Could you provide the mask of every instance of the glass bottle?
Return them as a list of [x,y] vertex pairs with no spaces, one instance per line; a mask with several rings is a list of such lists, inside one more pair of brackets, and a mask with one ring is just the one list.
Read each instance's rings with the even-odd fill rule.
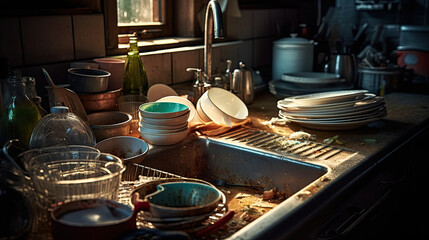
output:
[[133,36],[129,40],[129,46],[126,65],[124,74],[123,91],[123,95],[142,95],[146,96],[148,89],[148,81],[145,68],[144,67],[140,57],[137,42],[137,37]]
[[29,99],[26,93],[26,87],[25,83],[23,79],[18,77],[11,77],[7,80],[10,86],[10,96],[6,102],[2,114],[2,127],[6,134],[9,139],[19,139],[24,145],[28,147],[29,142],[33,129],[42,117],[37,107],[33,101]]

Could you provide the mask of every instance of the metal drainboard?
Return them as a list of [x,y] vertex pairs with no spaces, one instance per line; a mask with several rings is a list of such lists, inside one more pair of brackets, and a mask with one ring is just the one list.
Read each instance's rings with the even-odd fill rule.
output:
[[283,154],[287,154],[298,157],[320,160],[327,160],[339,155],[340,153],[350,156],[356,152],[338,147],[312,141],[294,141],[293,144],[283,144],[290,139],[286,136],[273,133],[270,133],[255,129],[244,127],[234,129],[218,136],[211,138],[218,139],[232,143],[237,143],[256,148]]

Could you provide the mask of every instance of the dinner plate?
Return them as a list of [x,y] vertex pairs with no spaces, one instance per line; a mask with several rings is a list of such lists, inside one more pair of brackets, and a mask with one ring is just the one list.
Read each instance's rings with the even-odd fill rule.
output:
[[302,106],[313,105],[339,103],[356,100],[364,98],[366,93],[368,93],[368,90],[343,90],[341,91],[334,91],[315,93],[296,96],[285,98],[284,101],[294,103],[298,105],[304,105]]
[[296,118],[302,118],[317,119],[321,119],[339,117],[360,116],[365,115],[363,114],[368,114],[376,112],[381,111],[384,106],[380,105],[378,106],[361,110],[357,111],[356,110],[352,111],[344,112],[345,111],[336,112],[316,113],[318,114],[306,113],[301,113],[287,112],[283,110],[280,110],[281,114],[285,116]]
[[385,117],[388,113],[384,112],[374,117],[368,117],[359,119],[355,119],[351,121],[316,121],[294,120],[290,120],[290,121],[298,124],[304,127],[317,130],[333,131],[340,130],[348,130],[355,129],[361,127],[370,123],[381,119]]
[[286,73],[282,75],[282,80],[289,82],[303,84],[316,84],[321,85],[326,84],[337,83],[341,81],[340,75],[332,73],[316,72],[298,72],[294,73]]
[[368,101],[375,98],[377,96],[374,94],[370,93],[366,93],[362,96],[361,96],[357,99],[356,99],[349,101],[338,102],[332,103],[316,104],[312,105],[304,104],[304,105],[282,99],[277,102],[277,107],[288,111],[301,111],[318,110],[337,109],[342,107],[344,108],[351,107],[355,106],[355,103]]
[[153,102],[166,96],[178,96],[178,93],[173,89],[167,85],[158,83],[153,85],[148,89],[147,96],[149,102]]
[[366,119],[367,118],[371,118],[380,116],[386,114],[386,110],[384,106],[378,109],[368,112],[357,115],[350,115],[342,116],[332,115],[328,117],[321,117],[323,118],[318,117],[314,118],[315,117],[296,117],[288,115],[287,114],[286,116],[284,112],[279,111],[279,116],[293,121],[295,120],[299,121],[314,122],[348,122]]
[[322,108],[313,108],[309,109],[305,108],[299,110],[295,109],[291,110],[287,108],[283,108],[280,106],[277,107],[290,115],[299,116],[313,116],[328,115],[349,114],[356,113],[362,111],[373,109],[384,106],[384,99],[381,97],[376,97],[369,100],[356,102],[352,105],[339,106]]

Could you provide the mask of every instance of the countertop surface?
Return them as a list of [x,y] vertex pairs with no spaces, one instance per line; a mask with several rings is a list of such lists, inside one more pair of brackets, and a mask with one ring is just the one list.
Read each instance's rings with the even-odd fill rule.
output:
[[383,119],[371,123],[356,129],[344,131],[324,131],[309,129],[293,123],[288,123],[284,125],[273,125],[268,123],[272,117],[277,117],[278,112],[277,103],[279,99],[269,93],[265,92],[257,95],[252,104],[248,105],[251,127],[269,132],[287,136],[294,132],[301,130],[314,136],[314,142],[321,143],[326,139],[337,135],[341,143],[335,142],[331,146],[351,150],[352,154],[345,156],[340,156],[325,160],[311,159],[297,159],[312,164],[327,166],[328,172],[323,176],[286,200],[273,211],[253,222],[241,230],[241,235],[234,235],[232,239],[257,239],[264,237],[275,239],[290,238],[294,231],[305,229],[306,222],[314,221],[314,217],[325,215],[344,202],[344,189],[355,189],[356,184],[360,186],[358,182],[368,177],[368,173],[373,172],[387,156],[404,143],[411,139],[423,129],[427,129],[429,122],[429,96],[409,93],[395,92],[384,96],[385,104],[387,111],[387,116]]
[[429,96],[416,94],[398,92],[394,92],[384,96],[387,111],[387,115],[384,119],[377,121],[356,129],[343,131],[325,131],[315,130],[303,127],[295,123],[289,123],[285,125],[277,125],[267,124],[272,117],[277,117],[278,112],[277,103],[279,99],[269,93],[265,92],[257,95],[252,104],[248,105],[249,113],[253,127],[266,131],[288,136],[293,132],[301,130],[315,136],[315,142],[323,142],[323,140],[337,135],[342,144],[337,145],[359,151],[363,155],[368,156],[376,153],[391,144],[396,142],[400,142],[403,137],[407,137],[413,130],[417,131],[420,125],[425,124],[429,121]]

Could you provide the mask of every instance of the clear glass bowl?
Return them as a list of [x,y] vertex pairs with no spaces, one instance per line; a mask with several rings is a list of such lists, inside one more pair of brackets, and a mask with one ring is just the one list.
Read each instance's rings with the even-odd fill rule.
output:
[[96,142],[95,136],[89,125],[76,115],[73,113],[68,112],[68,107],[56,106],[51,108],[51,113],[42,118],[37,124],[33,130],[29,143],[29,148],[31,149],[56,146],[73,145],[84,145],[94,147]]
[[54,152],[42,154],[34,157],[30,160],[29,169],[30,176],[34,187],[37,200],[40,205],[46,209],[53,209],[56,205],[75,200],[95,198],[102,198],[114,200],[118,198],[119,189],[122,173],[126,170],[120,158],[110,154],[93,152],[71,151],[66,152]]

